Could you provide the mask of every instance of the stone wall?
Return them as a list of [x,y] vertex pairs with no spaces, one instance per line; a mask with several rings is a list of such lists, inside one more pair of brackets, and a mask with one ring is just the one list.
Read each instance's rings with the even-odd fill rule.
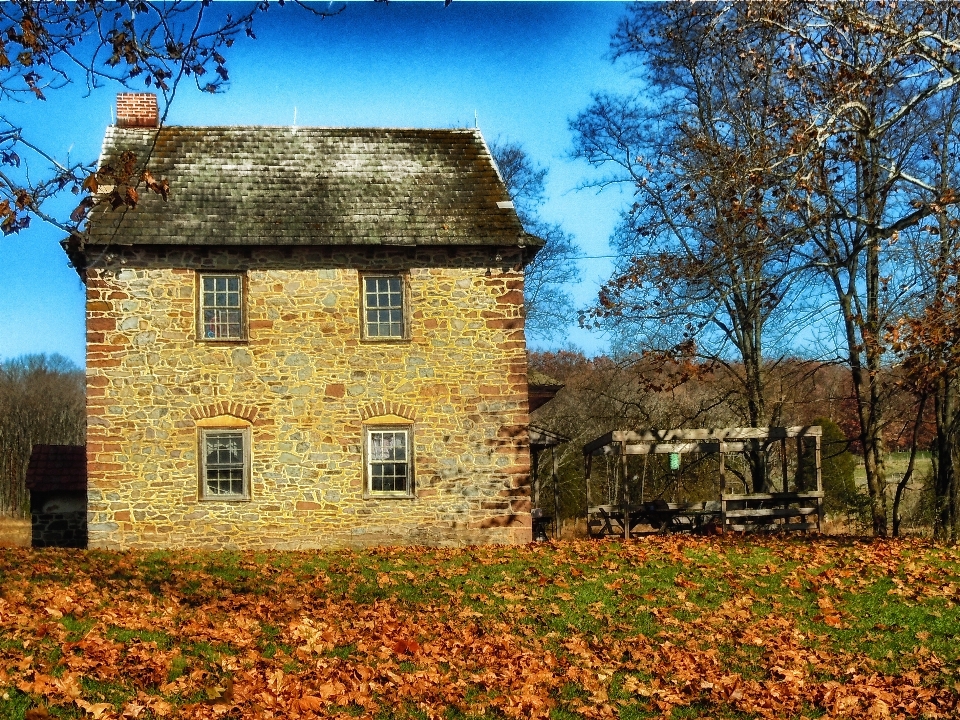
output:
[[[87,320],[89,543],[91,547],[305,548],[336,545],[506,543],[530,541],[526,364],[522,306],[523,280],[519,250],[376,248],[365,249],[301,248],[214,249],[110,248],[94,258],[87,270]],[[198,423],[219,415],[249,424],[252,441],[252,497],[248,502],[199,500]],[[416,493],[414,498],[364,498],[363,424],[382,416],[413,424]],[[249,337],[241,342],[197,340],[197,273],[198,269],[245,271]],[[361,339],[360,271],[408,272],[410,339],[403,341],[370,341]]]

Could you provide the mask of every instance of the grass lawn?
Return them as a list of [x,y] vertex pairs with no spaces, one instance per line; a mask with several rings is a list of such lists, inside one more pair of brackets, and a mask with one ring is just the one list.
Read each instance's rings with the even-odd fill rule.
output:
[[0,718],[268,718],[357,717],[382,718],[834,718],[959,717],[960,708],[960,550],[917,541],[866,541],[837,538],[707,538],[657,537],[627,543],[582,541],[506,548],[404,549],[286,553],[125,552],[0,549]]

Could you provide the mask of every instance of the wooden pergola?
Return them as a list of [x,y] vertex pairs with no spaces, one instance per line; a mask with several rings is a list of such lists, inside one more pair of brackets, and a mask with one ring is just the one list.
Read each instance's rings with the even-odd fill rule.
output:
[[[823,495],[821,471],[821,428],[817,426],[790,427],[690,429],[619,431],[609,432],[583,446],[587,500],[587,523],[592,535],[621,534],[627,539],[638,525],[649,525],[660,530],[675,529],[695,530],[709,525],[736,531],[761,530],[821,530],[823,515]],[[639,489],[629,479],[629,457],[664,454],[718,455],[717,493],[715,501],[670,503],[660,498],[650,502],[645,496],[642,480]],[[765,452],[778,445],[781,464],[781,486],[778,491],[731,493],[726,472],[726,457],[731,453]],[[591,478],[594,457],[607,457],[607,503],[595,503],[591,493]],[[805,449],[814,449],[813,458],[816,489],[798,488],[799,460]],[[797,460],[793,484],[789,483],[788,442],[796,442]]]

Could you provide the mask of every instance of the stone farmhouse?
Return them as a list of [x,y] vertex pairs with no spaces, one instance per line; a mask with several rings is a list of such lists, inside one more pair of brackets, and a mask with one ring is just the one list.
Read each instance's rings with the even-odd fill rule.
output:
[[523,230],[489,150],[478,130],[368,129],[276,127],[158,127],[156,99],[151,94],[120,94],[116,122],[104,136],[98,197],[105,199],[121,187],[120,170],[136,159],[135,178],[169,182],[167,199],[140,184],[134,207],[98,203],[85,230],[63,243],[86,285],[88,533],[90,547],[299,548],[380,544],[520,543],[531,539],[528,395],[523,307],[524,268],[543,243]]

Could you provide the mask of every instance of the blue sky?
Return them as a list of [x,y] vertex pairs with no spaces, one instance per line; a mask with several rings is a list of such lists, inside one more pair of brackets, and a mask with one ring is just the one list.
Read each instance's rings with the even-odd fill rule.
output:
[[[608,240],[625,197],[617,191],[578,190],[578,185],[593,174],[589,167],[568,157],[571,140],[567,121],[588,105],[592,92],[626,89],[629,73],[606,58],[611,33],[627,5],[613,2],[565,3],[492,3],[457,0],[444,9],[442,2],[347,3],[342,14],[320,21],[291,7],[271,9],[256,25],[257,40],[239,40],[227,56],[231,82],[226,93],[210,96],[183,85],[167,120],[169,124],[192,125],[246,124],[289,125],[310,126],[473,127],[475,118],[488,141],[506,139],[520,142],[537,162],[550,167],[543,218],[563,225],[591,259],[581,261],[581,281],[573,290],[579,304],[589,303],[610,268]],[[37,224],[20,234],[0,238],[0,360],[28,353],[60,353],[82,366],[84,358],[84,292],[60,247],[61,231]],[[59,158],[95,159],[119,88],[111,85],[88,94],[79,86],[52,93],[47,103],[14,104],[4,100],[0,111],[26,128]],[[607,347],[603,339],[572,326],[551,343],[533,345],[540,349],[574,345],[592,354]],[[76,201],[66,197],[64,208]]]

